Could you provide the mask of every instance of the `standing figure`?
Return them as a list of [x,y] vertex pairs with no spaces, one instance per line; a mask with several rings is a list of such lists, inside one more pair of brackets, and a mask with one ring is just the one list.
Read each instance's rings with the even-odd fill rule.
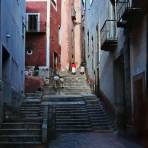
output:
[[59,75],[55,74],[53,78],[54,80],[54,88],[58,89],[56,88],[58,88],[59,78],[60,80]]
[[76,64],[74,63],[73,62],[71,66],[72,70],[72,74],[75,75],[76,73]]
[[39,68],[37,64],[34,68],[34,76],[39,76]]
[[85,71],[85,68],[83,63],[81,63],[80,72],[81,75],[83,75]]

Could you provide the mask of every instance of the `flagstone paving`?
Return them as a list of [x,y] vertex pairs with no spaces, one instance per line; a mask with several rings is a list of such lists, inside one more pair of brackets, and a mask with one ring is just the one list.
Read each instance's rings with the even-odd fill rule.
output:
[[61,134],[56,137],[56,140],[51,141],[48,147],[49,148],[143,148],[142,146],[135,144],[126,140],[122,138],[117,137],[115,134],[109,133],[68,133],[66,134]]

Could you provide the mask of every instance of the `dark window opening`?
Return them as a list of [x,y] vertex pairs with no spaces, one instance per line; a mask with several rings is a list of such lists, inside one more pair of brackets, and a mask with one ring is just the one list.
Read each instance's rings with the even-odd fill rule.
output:
[[28,17],[28,31],[39,31],[38,24],[38,16],[39,18],[38,14],[29,14]]
[[7,48],[6,50],[3,46],[2,51],[2,77],[3,81],[7,82],[9,78],[9,58],[10,56],[7,50]]
[[55,0],[51,0],[54,5],[55,7],[56,5],[56,1]]

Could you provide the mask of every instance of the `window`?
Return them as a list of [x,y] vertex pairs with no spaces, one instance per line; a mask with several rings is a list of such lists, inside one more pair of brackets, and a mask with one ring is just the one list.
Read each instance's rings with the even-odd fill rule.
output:
[[39,32],[40,30],[40,24],[39,19],[40,21],[40,17],[39,13],[28,13],[27,16],[27,31],[30,32]]
[[23,16],[22,18],[22,38],[24,38],[25,30],[25,20]]
[[58,31],[59,37],[59,44],[61,47],[61,26],[59,26],[59,33]]
[[55,8],[57,8],[57,0],[51,0],[52,3]]

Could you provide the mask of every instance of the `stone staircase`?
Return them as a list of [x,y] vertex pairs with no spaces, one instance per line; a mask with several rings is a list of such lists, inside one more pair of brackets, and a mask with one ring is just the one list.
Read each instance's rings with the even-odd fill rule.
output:
[[89,132],[93,131],[98,132],[112,132],[113,130],[113,124],[112,120],[106,112],[100,100],[94,95],[93,95],[89,86],[87,83],[85,75],[80,75],[78,72],[76,75],[72,75],[69,73],[62,73],[59,75],[63,76],[64,80],[64,89],[61,88],[59,93],[55,95],[48,93],[49,90],[47,90],[53,86],[49,86],[49,88],[46,88],[46,92],[43,96],[43,98],[42,102],[49,105],[53,112],[52,114],[54,115],[53,119],[54,121],[52,122],[55,129],[57,133],[70,132]]
[[41,148],[43,147],[42,142],[42,121],[43,123],[42,111],[41,102],[38,94],[38,98],[36,100],[37,94],[29,94],[31,95],[27,95],[26,99],[24,101],[20,109],[18,114],[10,117],[6,116],[4,121],[0,129],[0,147],[8,147],[25,148],[23,147],[32,148]]
[[69,95],[77,95],[86,94],[90,94],[91,92],[91,90],[89,86],[86,81],[86,77],[85,75],[81,75],[79,74],[75,75],[67,74],[64,78],[64,88],[63,90],[64,94]]
[[53,117],[54,122],[51,122],[55,124],[53,125],[57,133],[63,133],[71,132],[69,133],[78,132],[113,132],[114,128],[113,129],[113,124],[112,120],[106,112],[101,102],[95,95],[89,96],[85,95],[87,96],[70,96],[56,97],[58,96],[53,97],[53,96],[43,101],[45,103],[49,105],[53,112],[54,118]]
[[78,74],[76,75],[72,75],[69,73],[60,73],[60,77],[61,75],[64,79],[64,88],[58,87],[59,88],[55,90],[53,87],[54,85],[52,78],[51,79],[50,81],[49,79],[49,85],[45,87],[44,88],[44,94],[53,95],[80,95],[84,93],[86,94],[86,93],[90,94],[91,92],[91,90],[89,86],[86,81],[86,77],[87,76]]
[[100,100],[96,96],[88,97],[86,96],[85,98],[86,106],[90,122],[91,122],[91,126],[93,131],[100,132],[112,132],[114,130],[114,126],[113,121],[109,115],[107,114],[103,105]]
[[86,104],[72,104],[70,105],[60,105],[56,106],[56,131],[59,132],[86,132],[91,131],[91,128],[87,112],[85,105]]

